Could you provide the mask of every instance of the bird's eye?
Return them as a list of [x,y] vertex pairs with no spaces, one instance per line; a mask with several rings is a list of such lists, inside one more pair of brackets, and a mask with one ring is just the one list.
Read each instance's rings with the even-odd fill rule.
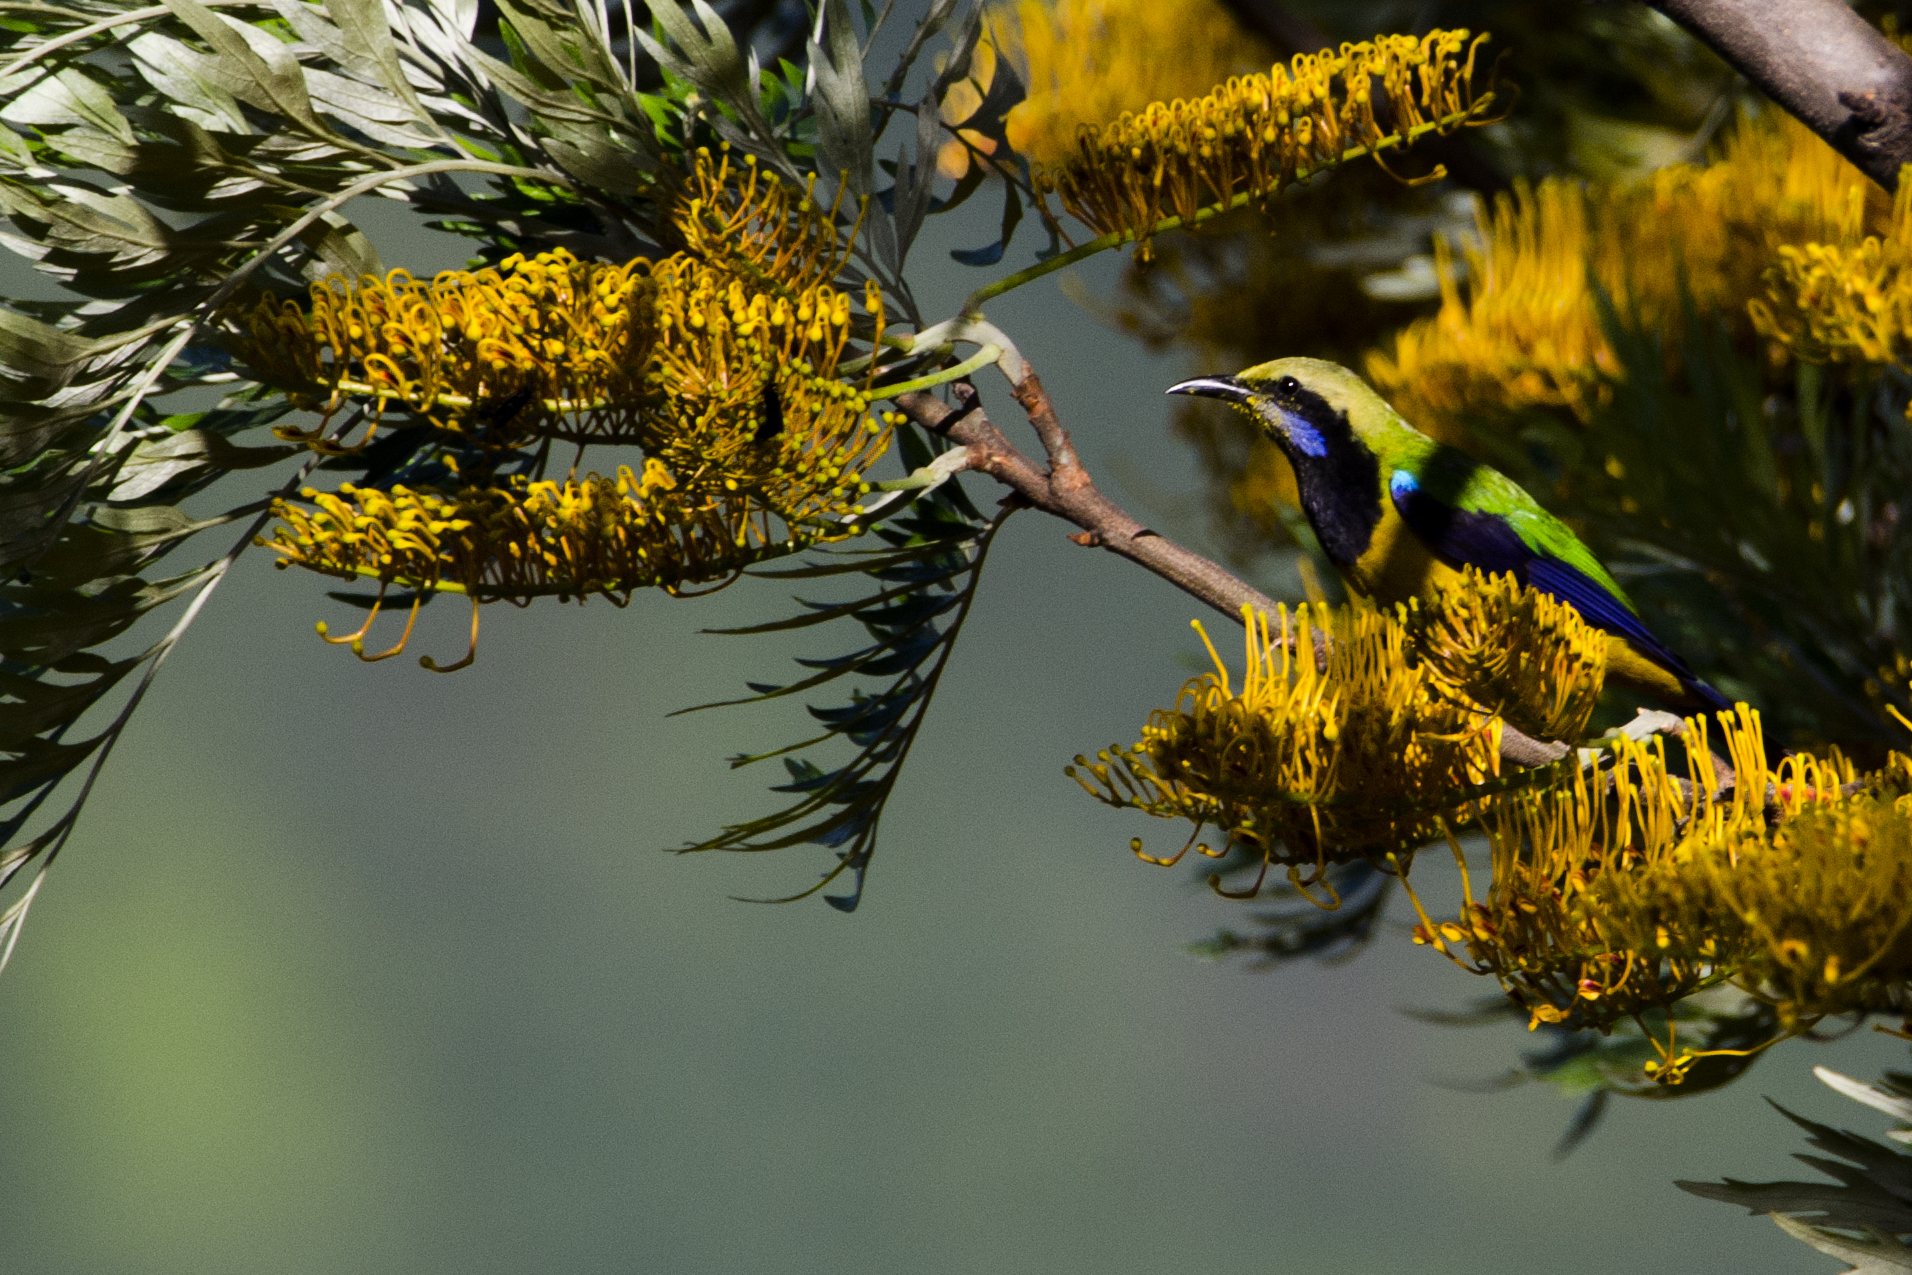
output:
[[1291,376],[1284,376],[1277,384],[1277,389],[1284,394],[1293,394],[1300,388],[1298,380]]

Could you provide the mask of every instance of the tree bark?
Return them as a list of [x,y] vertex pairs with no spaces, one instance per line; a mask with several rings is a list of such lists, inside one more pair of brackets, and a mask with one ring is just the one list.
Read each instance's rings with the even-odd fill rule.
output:
[[1839,0],[1647,0],[1713,50],[1782,108],[1793,114],[1883,188],[1895,191],[1902,165],[1912,162],[1912,58]]

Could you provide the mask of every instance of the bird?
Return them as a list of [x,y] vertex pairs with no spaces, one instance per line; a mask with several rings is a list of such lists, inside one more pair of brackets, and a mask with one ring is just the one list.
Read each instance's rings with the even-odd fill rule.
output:
[[1583,619],[1608,635],[1608,681],[1645,692],[1681,711],[1730,711],[1733,706],[1651,631],[1615,579],[1573,532],[1506,475],[1416,430],[1355,372],[1332,362],[1295,356],[1259,364],[1234,375],[1203,376],[1179,382],[1167,393],[1221,399],[1250,416],[1292,464],[1303,511],[1327,556],[1350,587],[1386,606],[1434,599],[1469,566],[1488,574],[1511,573],[1522,583],[1572,606]]

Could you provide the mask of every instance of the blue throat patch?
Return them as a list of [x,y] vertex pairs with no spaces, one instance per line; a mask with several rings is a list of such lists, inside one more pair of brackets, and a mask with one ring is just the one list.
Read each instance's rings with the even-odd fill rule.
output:
[[1282,431],[1292,446],[1300,453],[1310,457],[1321,458],[1328,454],[1328,444],[1321,432],[1304,417],[1295,412],[1277,407],[1282,423]]

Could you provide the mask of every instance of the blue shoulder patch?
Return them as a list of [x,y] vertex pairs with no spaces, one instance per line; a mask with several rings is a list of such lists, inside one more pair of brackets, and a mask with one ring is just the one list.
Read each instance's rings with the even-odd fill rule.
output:
[[1526,567],[1535,555],[1509,523],[1498,515],[1460,510],[1421,489],[1418,479],[1407,470],[1397,469],[1390,474],[1389,489],[1393,504],[1414,533],[1438,556],[1455,566],[1470,565],[1490,573],[1513,572],[1524,584],[1527,580]]

